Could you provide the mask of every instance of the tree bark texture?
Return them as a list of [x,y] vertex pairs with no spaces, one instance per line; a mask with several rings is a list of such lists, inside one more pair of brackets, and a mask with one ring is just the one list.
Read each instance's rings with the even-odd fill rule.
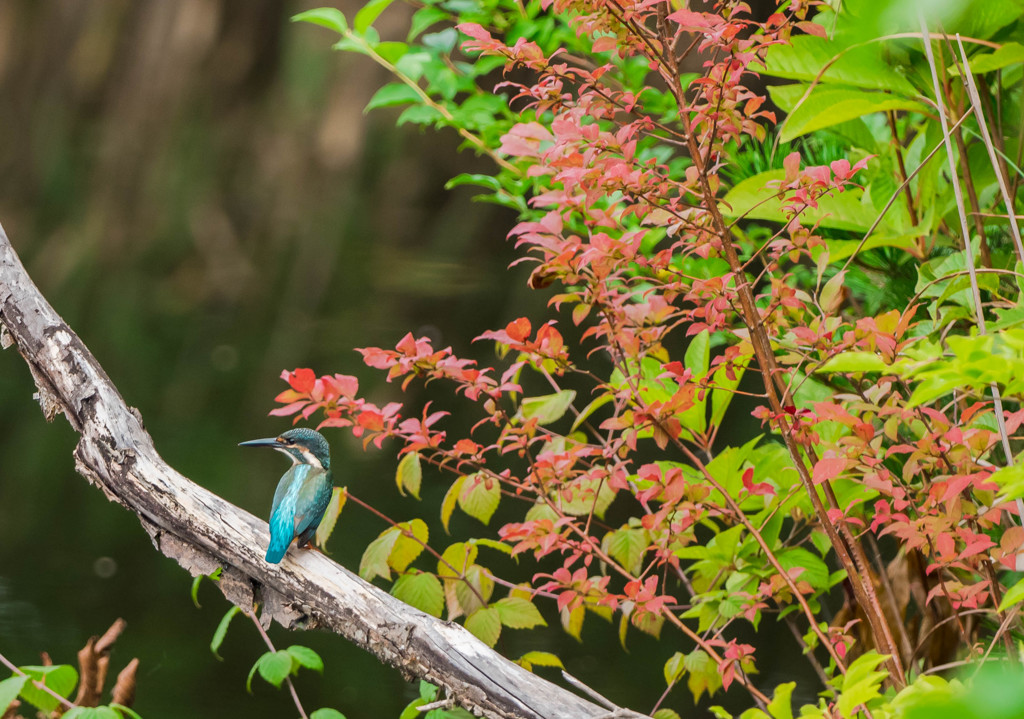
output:
[[499,718],[560,719],[609,716],[609,711],[539,677],[499,655],[459,625],[434,618],[402,602],[317,552],[290,552],[280,565],[269,565],[262,557],[269,538],[267,524],[182,476],[161,459],[136,409],[128,407],[96,359],[38,291],[0,226],[0,347],[15,345],[29,367],[39,392],[36,396],[48,421],[63,413],[81,438],[74,452],[77,471],[110,498],[136,514],[156,547],[194,575],[223,571],[218,586],[229,600],[248,611],[259,601],[265,622],[274,619],[287,628],[322,628],[339,634],[401,671],[408,678],[418,677],[445,688],[456,703],[477,714]]

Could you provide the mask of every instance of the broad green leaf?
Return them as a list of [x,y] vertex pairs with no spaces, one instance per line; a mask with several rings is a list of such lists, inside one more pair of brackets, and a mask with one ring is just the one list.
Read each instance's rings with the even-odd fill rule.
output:
[[143,719],[140,715],[132,709],[121,704],[111,702],[110,707],[114,709],[119,713],[121,717],[127,717],[127,719]]
[[310,669],[319,673],[323,673],[324,664],[322,659],[317,652],[307,647],[299,645],[292,645],[285,650],[294,660],[300,666]]
[[416,90],[403,82],[394,82],[383,86],[375,93],[365,107],[363,112],[368,112],[372,109],[421,102],[422,98]]
[[374,49],[379,55],[390,63],[395,64],[398,60],[409,52],[409,46],[403,42],[392,42],[382,42],[376,45]]
[[426,6],[417,10],[413,15],[410,25],[410,29],[407,37],[407,41],[411,42],[421,33],[431,26],[439,22],[448,18],[448,13],[438,7],[430,6]]
[[[70,665],[52,665],[50,666],[23,666],[19,668],[31,678],[44,684],[62,697],[68,697],[78,681],[78,671]],[[59,701],[50,694],[35,686],[30,682],[26,682],[21,689],[20,696],[37,708],[45,712],[50,712],[57,708]]]
[[368,29],[382,12],[391,4],[393,0],[371,0],[358,11],[353,21],[353,25],[356,32],[362,34]]
[[495,478],[478,473],[466,477],[461,486],[458,496],[458,505],[468,515],[480,521],[486,525],[498,507],[501,498],[499,482]]
[[772,719],[793,719],[791,700],[791,696],[796,684],[795,682],[788,682],[777,685],[775,688],[772,700],[768,705],[768,711]]
[[563,630],[578,641],[582,642],[581,634],[586,612],[583,606],[579,606],[570,611],[566,609],[560,610],[560,618]]
[[500,616],[497,610],[493,608],[480,608],[468,617],[465,623],[465,628],[490,647],[494,647],[501,633],[501,623]]
[[344,16],[341,11],[335,8],[319,8],[309,10],[295,15],[291,17],[292,22],[307,22],[334,30],[340,34],[345,34],[348,30],[348,25]]
[[701,649],[697,649],[686,655],[683,661],[685,669],[690,674],[687,683],[695,702],[699,700],[700,696],[706,691],[712,696],[721,686],[721,676],[718,672],[718,667],[711,657]]
[[512,557],[513,549],[510,545],[500,541],[483,537],[471,540],[473,544],[490,548],[500,552]]
[[681,719],[680,715],[675,711],[668,708],[660,708],[652,715],[652,719]]
[[524,420],[535,419],[539,425],[545,425],[553,423],[560,419],[568,409],[577,395],[574,390],[562,390],[553,394],[523,399],[519,412],[520,418]]
[[0,717],[4,713],[9,706],[15,701],[24,684],[28,681],[28,677],[16,675],[8,678],[0,682]]
[[389,557],[400,535],[398,530],[392,527],[385,530],[372,542],[366,548],[361,559],[359,571],[359,576],[365,580],[370,581],[377,576],[390,580],[391,576],[390,572]]
[[408,567],[423,551],[429,537],[428,527],[422,519],[417,518],[410,521],[398,523],[395,528],[400,532],[407,531],[412,535],[411,537],[400,533],[395,542],[387,560],[390,567],[398,572],[404,572]]
[[916,89],[900,72],[886,63],[879,45],[875,44],[849,49],[840,44],[812,35],[792,36],[788,43],[775,45],[770,48],[766,57],[764,74],[772,76],[812,82],[820,76],[823,84],[839,83],[854,87],[881,90],[913,97],[917,95]]
[[[708,330],[704,330],[692,337],[684,355],[684,366],[691,371],[693,378],[699,380],[705,377],[708,372],[710,360],[710,334]],[[692,407],[680,413],[679,418],[683,426],[697,434],[705,433],[707,426],[707,413],[706,409],[708,396],[706,392],[702,401],[695,393],[693,399],[694,403]]]
[[870,651],[857,659],[848,667],[846,674],[843,678],[841,690],[837,702],[840,713],[844,716],[851,716],[858,705],[864,705],[881,694],[881,684],[889,676],[885,670],[874,670],[878,665],[885,661],[886,657],[874,651]]
[[1010,589],[1006,590],[1000,603],[998,609],[1000,613],[1005,611],[1012,606],[1024,600],[1024,579],[1021,579],[1013,585]]
[[724,418],[725,414],[735,395],[735,390],[741,382],[746,370],[746,363],[751,358],[747,357],[745,361],[733,362],[733,379],[729,378],[726,365],[719,366],[714,375],[713,380],[715,388],[711,390],[711,398],[712,408],[710,420],[710,425],[714,427],[720,425]]
[[[969,59],[970,69],[975,74],[981,74],[998,70],[1013,64],[1024,62],[1024,46],[1016,42],[1007,42],[993,52],[976,55]],[[953,66],[948,69],[951,74],[958,74],[958,66]]]
[[396,481],[400,494],[404,495],[407,489],[411,495],[418,500],[422,479],[422,469],[420,461],[420,456],[418,452],[409,452],[403,456],[397,467],[396,476]]
[[776,556],[782,568],[788,572],[797,568],[804,569],[795,578],[796,582],[805,581],[816,589],[824,589],[828,587],[829,574],[828,567],[822,559],[808,550],[801,547],[791,547],[778,552]]
[[873,113],[900,110],[922,113],[929,111],[926,106],[914,100],[885,92],[871,92],[858,88],[817,85],[798,107],[797,105],[810,85],[800,84],[770,87],[769,91],[773,101],[789,114],[779,136],[782,142],[788,142],[805,134]]
[[831,358],[816,371],[825,373],[834,372],[885,372],[892,371],[892,367],[886,364],[880,356],[872,352],[856,351],[847,351],[836,355]]
[[345,715],[338,711],[332,708],[322,708],[316,710],[310,714],[310,719],[346,719]]
[[315,544],[323,550],[336,525],[338,519],[347,499],[346,487],[334,487],[330,501],[322,519],[315,533]]
[[603,544],[603,549],[633,576],[638,576],[642,568],[644,558],[649,546],[647,531],[638,527],[623,527],[606,535]]
[[232,620],[241,610],[238,606],[232,605],[221,619],[216,629],[210,644],[211,651],[217,659],[223,661],[223,658],[218,654],[219,649],[222,644],[229,626]]
[[671,686],[676,683],[684,676],[686,669],[684,663],[685,655],[677,651],[666,662],[664,666],[664,675],[667,685]]
[[531,651],[525,653],[516,661],[530,670],[532,665],[550,667],[555,667],[564,669],[564,665],[560,659],[553,653],[542,651]]
[[447,547],[438,563],[437,570],[438,575],[442,577],[457,577],[466,572],[473,565],[478,554],[478,548],[472,544],[460,542]]
[[463,611],[469,615],[481,608],[489,601],[494,590],[494,581],[480,565],[473,564],[465,572],[465,580],[456,580],[454,584],[456,597]]
[[536,607],[530,600],[519,597],[510,597],[502,599],[492,605],[498,613],[502,625],[515,629],[527,629],[537,626],[548,626]]
[[66,719],[121,719],[121,715],[113,709],[105,706],[95,707],[83,707],[77,706],[70,709],[62,716]]
[[443,527],[446,533],[450,534],[449,525],[450,520],[456,506],[463,483],[467,480],[467,476],[461,476],[454,481],[446,493],[441,506],[440,515]]
[[273,652],[268,652],[261,656],[256,665],[257,671],[265,681],[278,688],[287,676],[291,673],[293,665],[293,658],[286,650],[281,650]]
[[391,589],[392,595],[410,605],[430,615],[440,618],[444,609],[444,591],[440,581],[437,577],[429,573],[415,572],[398,577]]
[[[726,194],[723,204],[723,214],[730,219],[744,218],[766,220],[785,224],[788,220],[777,197],[779,182],[784,181],[785,170],[769,170],[742,181]],[[863,191],[857,187],[819,198],[817,208],[807,208],[800,216],[807,226],[819,225],[828,228],[863,233],[874,223],[877,213],[870,201],[866,201]],[[898,206],[894,206],[875,230],[876,242],[901,246],[905,233],[895,230],[890,222],[899,210]]]

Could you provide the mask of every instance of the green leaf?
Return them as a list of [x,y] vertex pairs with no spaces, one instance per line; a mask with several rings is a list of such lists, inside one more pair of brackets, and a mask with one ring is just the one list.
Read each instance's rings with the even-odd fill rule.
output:
[[447,19],[449,14],[439,8],[432,6],[427,6],[421,8],[414,13],[410,25],[410,29],[407,38],[410,42],[426,29],[440,21]]
[[400,523],[395,527],[400,531],[408,531],[412,537],[400,533],[388,557],[388,565],[397,572],[404,572],[408,567],[423,551],[429,537],[428,527],[422,519],[417,518],[410,521]]
[[671,686],[678,682],[685,674],[686,670],[684,662],[686,656],[682,653],[677,651],[666,662],[664,666],[664,675],[667,685]]
[[687,683],[695,702],[699,700],[701,694],[707,691],[710,697],[722,686],[721,677],[716,664],[709,655],[699,648],[684,657],[683,661],[685,669],[690,674]]
[[520,418],[524,420],[535,419],[539,425],[547,425],[555,422],[561,418],[571,405],[576,395],[575,390],[562,390],[553,394],[523,399],[519,412]]
[[882,90],[914,97],[917,92],[913,85],[894,68],[886,64],[876,45],[852,48],[812,35],[792,36],[788,43],[775,45],[768,50],[765,74],[777,77],[814,82],[821,74],[821,81],[826,84],[839,83],[855,87]]
[[332,708],[322,708],[316,710],[310,715],[310,719],[346,719],[345,715],[338,711]]
[[374,49],[382,58],[393,64],[409,52],[409,47],[406,43],[400,42],[389,41],[377,44]]
[[[23,666],[19,668],[31,678],[42,683],[56,693],[63,697],[68,697],[78,681],[78,671],[70,665],[52,665],[50,666]],[[37,708],[45,712],[50,712],[57,708],[59,701],[50,694],[36,687],[30,682],[26,682],[20,692],[20,696]]]
[[316,651],[307,647],[299,645],[292,645],[285,650],[293,659],[297,665],[307,668],[322,674],[324,667],[323,660]]
[[418,452],[409,452],[403,456],[397,467],[396,476],[396,481],[400,494],[405,495],[405,490],[408,490],[411,495],[419,501],[419,496],[422,479],[422,469],[420,461],[420,456]]
[[431,573],[414,572],[413,573],[402,575],[395,582],[391,589],[391,594],[402,601],[426,613],[436,617],[441,617],[444,609],[444,592],[440,580]]
[[775,688],[772,700],[768,705],[768,711],[772,719],[793,719],[791,703],[791,696],[796,684],[795,682],[788,682],[777,685]]
[[446,533],[450,534],[449,523],[460,494],[462,486],[468,477],[461,476],[454,481],[446,493],[441,506],[440,514],[443,527]]
[[[1016,42],[1007,42],[993,52],[976,55],[969,60],[970,68],[973,74],[980,74],[994,71],[1015,64],[1024,62],[1024,46]],[[951,67],[949,71],[953,74],[957,74],[957,67]]]
[[872,352],[854,351],[847,351],[836,355],[831,358],[816,371],[825,373],[832,372],[885,372],[893,370],[879,355]]
[[748,356],[732,363],[732,368],[733,379],[729,378],[728,365],[722,364],[715,372],[713,378],[714,387],[711,391],[712,410],[710,420],[710,426],[717,426],[723,421],[725,414],[735,395],[735,390],[741,382],[746,370],[746,362],[750,360]]
[[465,571],[465,581],[456,581],[455,586],[455,595],[463,611],[468,615],[480,608],[490,599],[494,589],[494,581],[480,565],[474,564]]
[[501,622],[500,615],[497,609],[488,607],[479,609],[470,615],[465,622],[465,628],[490,647],[494,647],[501,633]]
[[492,605],[497,612],[502,625],[515,629],[527,629],[537,626],[548,626],[536,607],[530,600],[520,597],[505,597]]
[[466,514],[477,519],[486,525],[498,507],[501,497],[499,483],[495,478],[480,473],[476,473],[465,478],[458,495],[458,505]]
[[394,82],[383,86],[372,97],[365,107],[364,113],[376,108],[422,102],[422,98],[416,90],[403,82]]
[[1004,594],[998,608],[998,612],[1002,613],[1012,606],[1024,600],[1024,577],[1008,589]]
[[605,551],[631,574],[638,577],[649,545],[647,533],[643,528],[623,527],[606,535],[604,545]]
[[564,665],[560,659],[555,654],[542,651],[531,651],[524,654],[516,661],[523,666],[532,671],[532,666],[536,666],[555,667],[564,669]]
[[291,22],[307,22],[334,30],[340,34],[345,34],[348,30],[347,22],[344,16],[340,10],[333,8],[320,8],[309,10],[292,16]]
[[[766,220],[785,224],[788,220],[777,197],[778,191],[778,182],[784,180],[785,170],[768,170],[740,182],[726,194],[723,203],[723,214],[730,219],[746,218]],[[877,213],[873,205],[859,188],[852,188],[840,193],[824,196],[818,199],[818,207],[805,209],[800,216],[808,226],[820,225],[827,228],[863,233],[874,223]],[[895,230],[886,220],[880,223],[874,233],[876,245],[909,246],[911,240],[905,239],[904,234]],[[898,208],[893,207],[887,218]]]
[[500,541],[483,537],[471,540],[473,544],[490,548],[498,551],[509,556],[513,556],[513,548],[509,545]]
[[122,717],[128,717],[128,719],[143,719],[140,715],[132,709],[126,706],[116,703],[111,703],[110,707],[118,711]]
[[789,142],[799,136],[873,113],[894,110],[902,110],[923,113],[929,110],[926,106],[914,100],[885,92],[870,92],[863,89],[818,85],[798,107],[797,104],[804,95],[810,85],[797,84],[769,87],[772,100],[789,114],[779,136],[781,142]]
[[432,702],[437,700],[439,693],[439,689],[437,686],[423,680],[420,680],[418,689],[420,697],[425,702]]
[[273,686],[280,688],[282,682],[292,672],[293,660],[291,654],[284,650],[279,650],[274,652],[268,652],[262,655],[256,664],[256,668],[262,678]]
[[[684,366],[690,370],[694,379],[703,379],[708,372],[710,360],[710,334],[708,330],[703,330],[691,338],[684,355]],[[680,414],[679,419],[683,426],[697,434],[704,433],[707,428],[707,394],[705,394],[704,399],[700,400],[694,395],[694,405]]]
[[359,576],[365,580],[370,582],[376,575],[391,580],[390,567],[388,559],[400,535],[399,531],[393,527],[385,530],[372,542],[368,545],[361,558],[359,572]]
[[579,414],[575,420],[570,430],[570,434],[575,431],[598,409],[604,405],[613,401],[615,395],[609,394],[602,394],[590,402]]
[[334,487],[332,491],[332,495],[327,507],[315,534],[315,544],[322,549],[325,547],[327,541],[333,532],[338,519],[347,499],[346,487]]
[[680,715],[672,709],[666,708],[662,708],[652,714],[652,719],[681,719]]
[[472,544],[459,542],[451,544],[443,553],[438,563],[437,574],[442,577],[456,577],[468,571],[475,561],[478,554],[478,548]]
[[354,28],[357,33],[362,34],[368,29],[382,12],[391,4],[393,0],[371,0],[358,11],[354,19],[353,24]]
[[28,680],[26,676],[14,675],[0,682],[0,716],[4,713],[16,699],[23,686]]
[[66,712],[63,716],[66,719],[121,719],[121,715],[112,708],[103,706],[97,707],[84,707],[76,706]]
[[879,696],[882,682],[889,676],[885,670],[875,671],[876,667],[888,658],[874,651],[870,651],[857,659],[848,668],[846,674],[843,678],[841,691],[837,702],[840,713],[844,716],[851,716],[858,705],[862,705]]
[[219,655],[218,651],[224,640],[229,626],[232,620],[241,610],[238,606],[233,605],[227,611],[220,621],[215,631],[210,644],[211,651],[218,660],[223,661],[223,658]]
[[824,589],[828,587],[829,574],[828,567],[822,559],[806,549],[799,547],[791,547],[777,553],[777,558],[781,567],[788,572],[799,567],[803,570],[795,578],[796,582],[805,581],[816,589]]

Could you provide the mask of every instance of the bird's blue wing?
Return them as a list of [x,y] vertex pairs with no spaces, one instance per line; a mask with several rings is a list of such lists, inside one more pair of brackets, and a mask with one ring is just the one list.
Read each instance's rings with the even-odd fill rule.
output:
[[295,520],[297,511],[299,491],[308,472],[312,468],[307,465],[299,464],[290,468],[282,477],[276,489],[269,522],[271,538],[266,557],[269,563],[279,563],[283,557],[295,536]]
[[294,527],[295,536],[301,538],[303,543],[309,540],[318,527],[331,498],[332,492],[332,479],[330,471],[311,466],[303,478],[297,493],[296,509]]

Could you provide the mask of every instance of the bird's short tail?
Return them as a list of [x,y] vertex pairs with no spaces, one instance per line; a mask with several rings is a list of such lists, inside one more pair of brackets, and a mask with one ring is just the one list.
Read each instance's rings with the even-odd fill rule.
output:
[[288,544],[275,543],[273,540],[268,548],[266,555],[266,561],[273,564],[277,564],[281,562],[288,548]]

